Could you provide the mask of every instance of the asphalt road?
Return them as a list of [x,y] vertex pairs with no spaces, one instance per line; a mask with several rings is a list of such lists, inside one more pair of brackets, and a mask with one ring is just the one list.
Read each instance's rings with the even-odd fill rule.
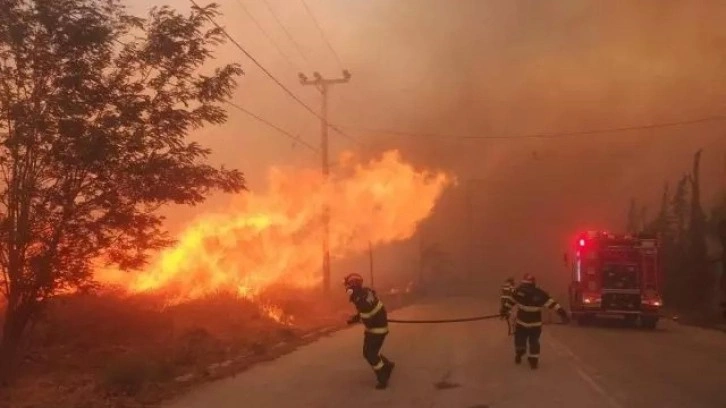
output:
[[[358,326],[336,333],[274,361],[257,366],[237,376],[203,386],[169,404],[169,408],[310,407],[435,407],[458,408],[510,407],[577,407],[586,408],[609,407],[726,407],[726,333],[684,326],[666,320],[656,331],[605,326],[587,327],[548,325],[544,330],[540,370],[532,371],[526,365],[516,366],[513,361],[512,337],[507,336],[506,324],[498,320],[480,322],[445,324],[391,324],[391,333],[382,351],[397,364],[388,390],[374,390],[374,376],[361,356],[362,328]],[[492,313],[492,307],[470,298],[450,298],[409,307],[391,314],[398,318],[441,318]]]

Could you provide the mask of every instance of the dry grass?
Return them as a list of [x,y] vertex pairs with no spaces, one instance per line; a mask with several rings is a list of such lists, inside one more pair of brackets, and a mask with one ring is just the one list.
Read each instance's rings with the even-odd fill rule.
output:
[[[256,303],[222,294],[168,308],[163,307],[158,298],[143,296],[127,298],[113,294],[72,296],[56,299],[48,308],[42,317],[29,327],[22,365],[12,386],[0,392],[0,406],[27,407],[129,407],[155,403],[183,385],[175,379],[189,373],[208,373],[207,367],[214,363],[235,361],[240,362],[239,356],[249,356],[249,363],[274,356],[273,346],[283,343],[294,345],[309,331],[339,324],[351,310],[342,297],[324,302],[318,294],[274,287],[262,295],[262,302],[278,305],[285,315],[293,315],[293,325],[283,325],[268,317]],[[247,365],[244,361],[229,369],[239,369]]]

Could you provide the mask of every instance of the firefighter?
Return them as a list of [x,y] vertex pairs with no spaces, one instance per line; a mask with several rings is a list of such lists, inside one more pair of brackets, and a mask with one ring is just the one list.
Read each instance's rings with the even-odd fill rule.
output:
[[377,379],[376,389],[385,389],[395,364],[379,353],[389,331],[387,326],[388,322],[386,309],[376,294],[374,290],[363,286],[363,279],[361,275],[354,273],[345,277],[344,283],[350,302],[354,304],[358,313],[350,318],[347,323],[352,324],[362,322],[365,327],[363,349],[363,356],[374,371]]
[[569,323],[569,317],[563,308],[543,290],[536,286],[535,276],[526,273],[521,283],[513,292],[512,298],[507,300],[502,312],[503,317],[507,319],[512,307],[517,306],[516,322],[514,335],[515,355],[515,363],[520,364],[524,355],[527,351],[529,345],[528,363],[532,369],[537,369],[539,364],[540,344],[539,340],[542,332],[542,308],[546,307],[551,309],[555,309],[565,323]]
[[500,293],[500,312],[502,316],[502,320],[506,318],[506,314],[504,313],[506,304],[508,300],[512,299],[512,296],[514,288],[514,278],[510,277],[505,280],[505,281],[502,285]]

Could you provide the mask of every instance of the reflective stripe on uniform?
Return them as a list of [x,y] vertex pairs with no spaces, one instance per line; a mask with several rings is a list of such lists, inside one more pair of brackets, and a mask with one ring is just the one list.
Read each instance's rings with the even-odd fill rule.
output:
[[365,331],[369,333],[376,334],[385,334],[389,332],[388,327],[376,327],[372,328],[366,328]]
[[550,298],[544,305],[543,307],[545,307],[550,308],[552,307],[557,303],[553,300],[555,299]]
[[537,312],[541,311],[541,307],[535,306],[528,306],[517,303],[517,307],[521,310],[525,311],[526,312]]
[[371,367],[376,371],[382,369],[384,366],[384,362],[379,356],[379,362]]
[[375,307],[369,312],[360,312],[360,314],[361,318],[366,319],[371,318],[383,308],[383,304],[379,299],[379,301]]
[[529,328],[530,327],[538,327],[542,326],[542,322],[541,321],[537,322],[529,323],[524,322],[519,319],[516,319],[516,324],[520,325],[521,326]]
[[535,359],[539,359],[539,354],[529,354],[528,357],[529,358]]
[[514,302],[514,300],[511,296],[507,295],[503,295],[499,297],[501,298],[501,299]]

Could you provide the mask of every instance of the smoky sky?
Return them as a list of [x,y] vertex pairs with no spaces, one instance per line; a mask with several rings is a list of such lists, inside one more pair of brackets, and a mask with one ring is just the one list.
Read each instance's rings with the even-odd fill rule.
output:
[[[703,147],[704,200],[726,185],[726,121],[618,133],[551,138],[514,138],[522,135],[568,132],[690,120],[726,113],[726,3],[661,0],[618,2],[570,0],[551,1],[477,0],[306,0],[343,64],[337,62],[299,0],[267,0],[300,49],[292,43],[262,0],[223,0],[220,21],[239,42],[288,87],[317,111],[321,96],[312,88],[299,85],[297,71],[335,76],[345,67],[354,75],[350,83],[331,89],[330,120],[361,142],[357,145],[332,131],[331,148],[334,154],[350,148],[366,154],[398,147],[406,158],[423,168],[441,168],[454,172],[461,183],[447,193],[421,235],[408,245],[380,249],[382,268],[394,274],[411,267],[419,241],[437,242],[454,256],[453,274],[466,272],[474,259],[477,273],[497,278],[535,271],[554,283],[564,282],[560,259],[568,238],[580,228],[623,229],[628,202],[634,196],[654,213],[664,182],[673,182],[691,167],[692,154]],[[230,110],[230,120],[224,126],[206,129],[192,135],[214,150],[212,160],[244,170],[253,189],[264,189],[267,168],[280,163],[316,167],[320,157],[240,113]],[[215,63],[237,61],[245,67],[234,101],[317,146],[319,142],[319,121],[291,100],[237,49],[228,44],[218,51]],[[171,228],[191,215],[224,205],[226,198],[219,196],[197,209],[169,209]],[[167,4],[183,10],[191,4],[183,0],[151,2],[132,0],[131,9],[140,14],[152,4]],[[279,46],[282,55],[244,11],[240,2]],[[419,136],[395,136],[370,129],[402,130]],[[468,184],[473,211],[467,214],[464,191]],[[461,137],[512,136],[508,139],[461,139]]]

